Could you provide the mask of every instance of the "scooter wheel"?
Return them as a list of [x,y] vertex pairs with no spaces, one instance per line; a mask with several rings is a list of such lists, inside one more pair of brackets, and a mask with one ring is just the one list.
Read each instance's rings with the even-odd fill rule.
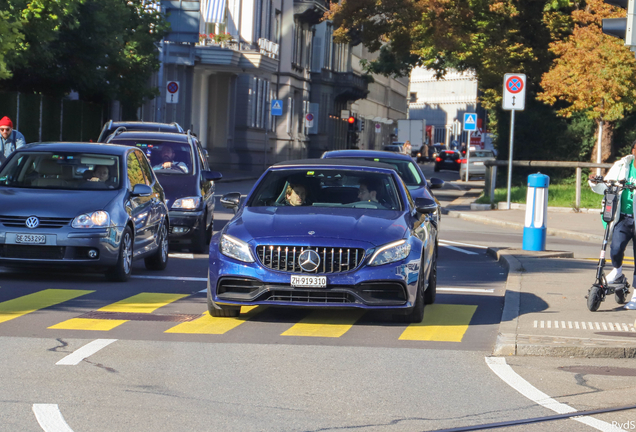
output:
[[625,304],[626,302],[626,297],[628,292],[624,289],[619,289],[615,291],[615,299],[618,304]]
[[588,309],[591,311],[597,311],[602,301],[602,288],[599,286],[593,286],[590,290],[588,294],[587,303]]

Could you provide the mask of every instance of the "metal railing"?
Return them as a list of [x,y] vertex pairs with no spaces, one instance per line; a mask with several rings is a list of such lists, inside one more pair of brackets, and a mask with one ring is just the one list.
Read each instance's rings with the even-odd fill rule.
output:
[[[582,168],[603,168],[607,169],[611,168],[613,164],[609,163],[572,162],[562,161],[513,161],[513,166],[526,167],[574,168],[576,172],[575,203],[575,209],[580,209],[581,199]],[[489,195],[491,205],[494,201],[497,166],[508,166],[508,160],[497,160],[495,161],[485,161],[486,171],[484,193]]]

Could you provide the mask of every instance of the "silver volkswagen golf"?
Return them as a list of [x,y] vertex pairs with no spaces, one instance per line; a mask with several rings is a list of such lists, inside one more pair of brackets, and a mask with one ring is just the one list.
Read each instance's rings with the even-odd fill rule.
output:
[[145,156],[139,149],[107,144],[77,143],[43,143],[24,146],[10,156],[0,168],[0,266],[81,266],[102,271],[112,280],[125,281],[130,277],[133,260],[144,258],[147,269],[165,270],[168,259],[168,243],[169,221],[163,188],[156,179]]

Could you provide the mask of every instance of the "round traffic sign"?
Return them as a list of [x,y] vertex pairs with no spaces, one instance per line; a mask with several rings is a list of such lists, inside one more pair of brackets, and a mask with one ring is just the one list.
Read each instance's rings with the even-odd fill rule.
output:
[[306,117],[306,120],[310,122],[314,120],[314,115],[311,113],[307,113],[305,119]]
[[375,129],[377,130],[381,129],[381,125],[380,123],[376,123],[375,125]]
[[177,83],[175,82],[169,82],[167,86],[167,89],[169,93],[175,93],[178,91],[179,87]]
[[511,76],[507,79],[506,84],[506,88],[509,92],[514,94],[518,93],[522,91],[524,86],[523,81],[519,76]]

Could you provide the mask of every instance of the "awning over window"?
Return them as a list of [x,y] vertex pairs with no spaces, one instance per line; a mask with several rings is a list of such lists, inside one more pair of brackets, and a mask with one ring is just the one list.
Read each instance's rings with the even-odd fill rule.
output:
[[202,0],[203,6],[202,8],[205,22],[208,23],[224,23],[226,4],[226,0]]

